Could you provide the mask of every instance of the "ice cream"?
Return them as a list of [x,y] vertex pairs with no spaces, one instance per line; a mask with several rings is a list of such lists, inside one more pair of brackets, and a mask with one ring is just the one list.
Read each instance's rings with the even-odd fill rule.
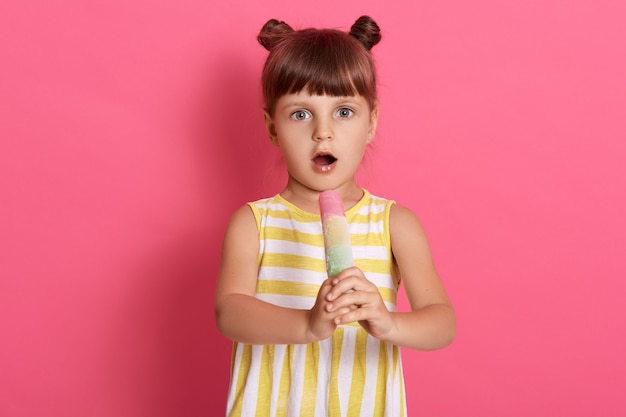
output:
[[353,266],[352,248],[347,220],[344,212],[342,199],[339,193],[333,190],[328,190],[321,193],[319,197],[319,201],[322,226],[325,250],[327,273],[329,277],[333,277],[337,275],[346,268]]

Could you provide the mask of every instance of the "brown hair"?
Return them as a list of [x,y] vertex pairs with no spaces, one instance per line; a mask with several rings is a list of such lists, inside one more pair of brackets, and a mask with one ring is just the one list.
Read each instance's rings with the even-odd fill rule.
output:
[[305,89],[308,93],[318,95],[345,96],[361,95],[368,101],[371,110],[375,107],[377,99],[375,65],[369,50],[381,40],[380,30],[376,22],[367,16],[361,16],[352,26],[349,33],[334,29],[315,29],[311,28],[295,31],[284,22],[272,19],[265,24],[258,35],[258,40],[270,53],[265,63],[262,75],[262,86],[265,109],[272,117],[277,99],[286,94],[297,93]]

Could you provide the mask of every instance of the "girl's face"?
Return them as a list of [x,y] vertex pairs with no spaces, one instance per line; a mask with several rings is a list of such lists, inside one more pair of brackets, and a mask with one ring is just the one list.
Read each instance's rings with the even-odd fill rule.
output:
[[377,109],[370,109],[367,101],[361,96],[336,97],[324,95],[311,95],[305,92],[283,96],[278,99],[273,118],[266,113],[265,117],[267,130],[273,143],[280,148],[289,173],[289,186],[303,186],[308,189],[319,191],[327,189],[336,189],[342,186],[354,184],[354,176],[362,160],[366,147],[373,139],[377,123]]

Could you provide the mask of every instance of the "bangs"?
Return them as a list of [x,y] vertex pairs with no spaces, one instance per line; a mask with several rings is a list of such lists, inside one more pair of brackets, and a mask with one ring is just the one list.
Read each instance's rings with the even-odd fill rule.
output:
[[294,94],[304,91],[312,95],[347,96],[362,95],[373,109],[376,99],[375,69],[369,52],[355,39],[335,30],[309,31],[305,30],[299,38],[285,42],[277,47],[276,54],[282,59],[268,59],[263,75],[264,83],[264,97],[268,112],[272,115],[277,99],[286,94]]
[[364,84],[362,77],[345,62],[334,62],[321,59],[312,61],[309,65],[304,65],[301,71],[285,76],[290,82],[286,94],[295,93],[299,93],[303,90],[312,95],[347,96],[361,95],[367,96],[369,90]]

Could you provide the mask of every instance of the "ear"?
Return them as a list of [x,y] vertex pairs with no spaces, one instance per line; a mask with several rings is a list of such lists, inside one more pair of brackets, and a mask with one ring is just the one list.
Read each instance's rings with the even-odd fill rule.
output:
[[266,130],[269,136],[271,142],[274,146],[278,146],[278,139],[275,127],[275,125],[272,118],[267,111],[264,111],[264,114]]
[[373,140],[376,132],[378,119],[378,114],[379,110],[377,105],[373,108],[370,113],[370,127],[368,133],[367,144],[371,143]]

